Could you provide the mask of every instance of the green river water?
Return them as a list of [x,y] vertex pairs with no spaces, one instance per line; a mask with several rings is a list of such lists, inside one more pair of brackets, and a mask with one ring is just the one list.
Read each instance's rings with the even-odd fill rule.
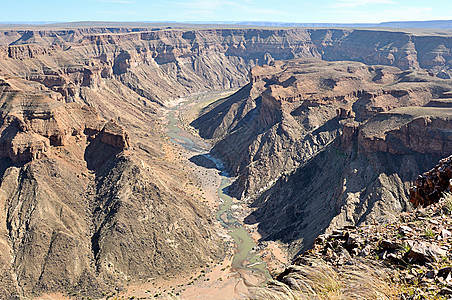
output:
[[218,191],[218,195],[220,203],[218,210],[216,213],[216,219],[227,229],[228,233],[233,239],[235,243],[234,255],[231,268],[236,269],[241,269],[260,273],[266,277],[270,278],[266,265],[259,256],[255,255],[253,249],[257,245],[242,224],[234,217],[232,212],[234,203],[232,198],[227,193],[227,188],[231,183],[231,179],[226,172],[221,162],[213,158],[209,155],[210,145],[199,138],[193,137],[182,129],[181,123],[177,115],[181,108],[195,100],[188,100],[177,105],[171,108],[168,114],[167,134],[172,142],[182,145],[186,149],[199,155],[199,153],[214,162],[220,171],[221,183]]

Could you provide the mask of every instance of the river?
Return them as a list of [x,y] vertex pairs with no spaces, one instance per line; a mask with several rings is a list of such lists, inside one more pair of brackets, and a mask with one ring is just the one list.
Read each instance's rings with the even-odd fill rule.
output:
[[[216,220],[225,228],[234,241],[234,254],[231,268],[238,270],[260,273],[266,278],[270,278],[269,272],[266,268],[266,264],[253,250],[257,245],[243,225],[234,215],[234,201],[227,193],[228,186],[230,185],[232,180],[228,175],[220,161],[210,156],[209,153],[211,145],[199,138],[192,135],[186,131],[179,117],[179,111],[199,100],[196,95],[187,98],[169,108],[167,116],[167,134],[172,142],[179,144],[195,155],[201,155],[214,162],[220,172],[221,183],[218,189],[218,197],[219,205],[215,215]],[[211,96],[215,96],[214,92]]]

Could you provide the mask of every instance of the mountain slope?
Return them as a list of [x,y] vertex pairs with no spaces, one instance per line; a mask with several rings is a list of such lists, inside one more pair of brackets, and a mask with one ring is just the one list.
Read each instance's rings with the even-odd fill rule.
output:
[[393,219],[400,212],[410,208],[408,202],[410,185],[419,173],[431,167],[440,158],[452,153],[451,124],[452,113],[446,98],[430,101],[439,97],[446,97],[452,88],[451,81],[437,78],[424,71],[402,71],[394,67],[370,66],[354,62],[332,62],[300,59],[275,63],[269,66],[256,67],[250,72],[251,83],[236,94],[206,108],[202,115],[192,123],[203,136],[217,141],[211,153],[222,159],[231,175],[237,178],[228,192],[237,197],[251,200],[256,210],[245,221],[250,224],[258,223],[259,229],[267,240],[280,240],[288,244],[292,255],[309,248],[320,233],[344,226]]
[[[136,142],[115,120],[105,121],[94,108],[83,104],[62,102],[49,97],[57,94],[40,85],[16,79],[2,79],[1,84],[1,118],[0,155],[2,163],[0,227],[2,246],[2,298],[8,299],[14,295],[20,298],[35,296],[45,292],[59,292],[82,296],[100,297],[105,293],[130,283],[165,274],[180,274],[211,260],[221,252],[210,216],[198,202],[178,187],[187,180],[176,164],[165,162],[163,153],[148,147],[145,152],[139,148],[140,132],[135,130]],[[129,114],[122,114],[122,119],[127,126],[139,125],[134,109],[127,111],[136,116],[132,119]],[[155,137],[158,133],[155,129],[148,132],[147,141],[157,145],[163,143]],[[141,129],[148,130],[151,123]]]

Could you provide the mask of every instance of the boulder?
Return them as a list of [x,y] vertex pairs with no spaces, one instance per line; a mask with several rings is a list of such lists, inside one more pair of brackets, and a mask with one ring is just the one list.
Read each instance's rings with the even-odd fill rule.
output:
[[416,241],[408,252],[406,253],[405,258],[410,262],[422,264],[429,262],[437,262],[443,257],[447,255],[447,251],[441,248],[437,245],[422,241]]
[[129,148],[129,137],[127,133],[122,126],[117,124],[113,119],[107,122],[100,133],[100,140],[104,143],[113,146],[122,150],[125,150]]
[[420,206],[427,206],[438,201],[442,197],[443,193],[451,190],[452,168],[452,155],[439,161],[439,164],[429,171],[419,176],[415,182],[414,187],[411,188],[410,193],[410,201],[415,207]]

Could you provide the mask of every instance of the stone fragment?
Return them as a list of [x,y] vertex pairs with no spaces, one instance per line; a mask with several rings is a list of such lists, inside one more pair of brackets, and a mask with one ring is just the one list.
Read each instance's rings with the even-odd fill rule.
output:
[[436,275],[434,270],[429,270],[425,273],[425,277],[430,279],[434,279]]
[[399,227],[399,233],[405,235],[409,234],[407,233],[411,233],[414,231],[408,226],[403,225]]
[[440,269],[439,268],[437,275],[439,277],[447,278],[447,276],[451,273],[452,269],[452,267],[445,267]]
[[370,245],[368,245],[364,247],[361,252],[360,255],[364,257],[369,256],[371,254],[372,246]]
[[415,182],[415,186],[411,188],[410,193],[410,201],[415,207],[420,206],[424,207],[430,205],[439,201],[445,191],[450,190],[450,181],[452,178],[452,173],[451,169],[452,163],[452,155],[444,159],[440,160],[439,164],[429,171],[419,176]]
[[362,238],[359,235],[355,234],[350,234],[346,242],[346,246],[348,250],[350,250],[361,246],[364,242]]
[[447,287],[443,287],[440,291],[439,294],[442,295],[452,295],[452,289]]
[[387,250],[391,251],[399,249],[401,246],[401,244],[399,243],[388,240],[382,240],[380,243],[380,248],[383,250]]
[[320,235],[316,238],[315,243],[316,244],[323,245],[325,242],[325,237],[324,235]]
[[445,239],[451,236],[452,236],[452,234],[449,230],[445,229],[442,229],[440,234],[443,239]]
[[429,262],[439,261],[442,257],[447,255],[447,251],[444,250],[437,245],[429,243],[422,241],[416,241],[409,251],[407,252],[406,257],[408,261],[414,263],[423,264]]

